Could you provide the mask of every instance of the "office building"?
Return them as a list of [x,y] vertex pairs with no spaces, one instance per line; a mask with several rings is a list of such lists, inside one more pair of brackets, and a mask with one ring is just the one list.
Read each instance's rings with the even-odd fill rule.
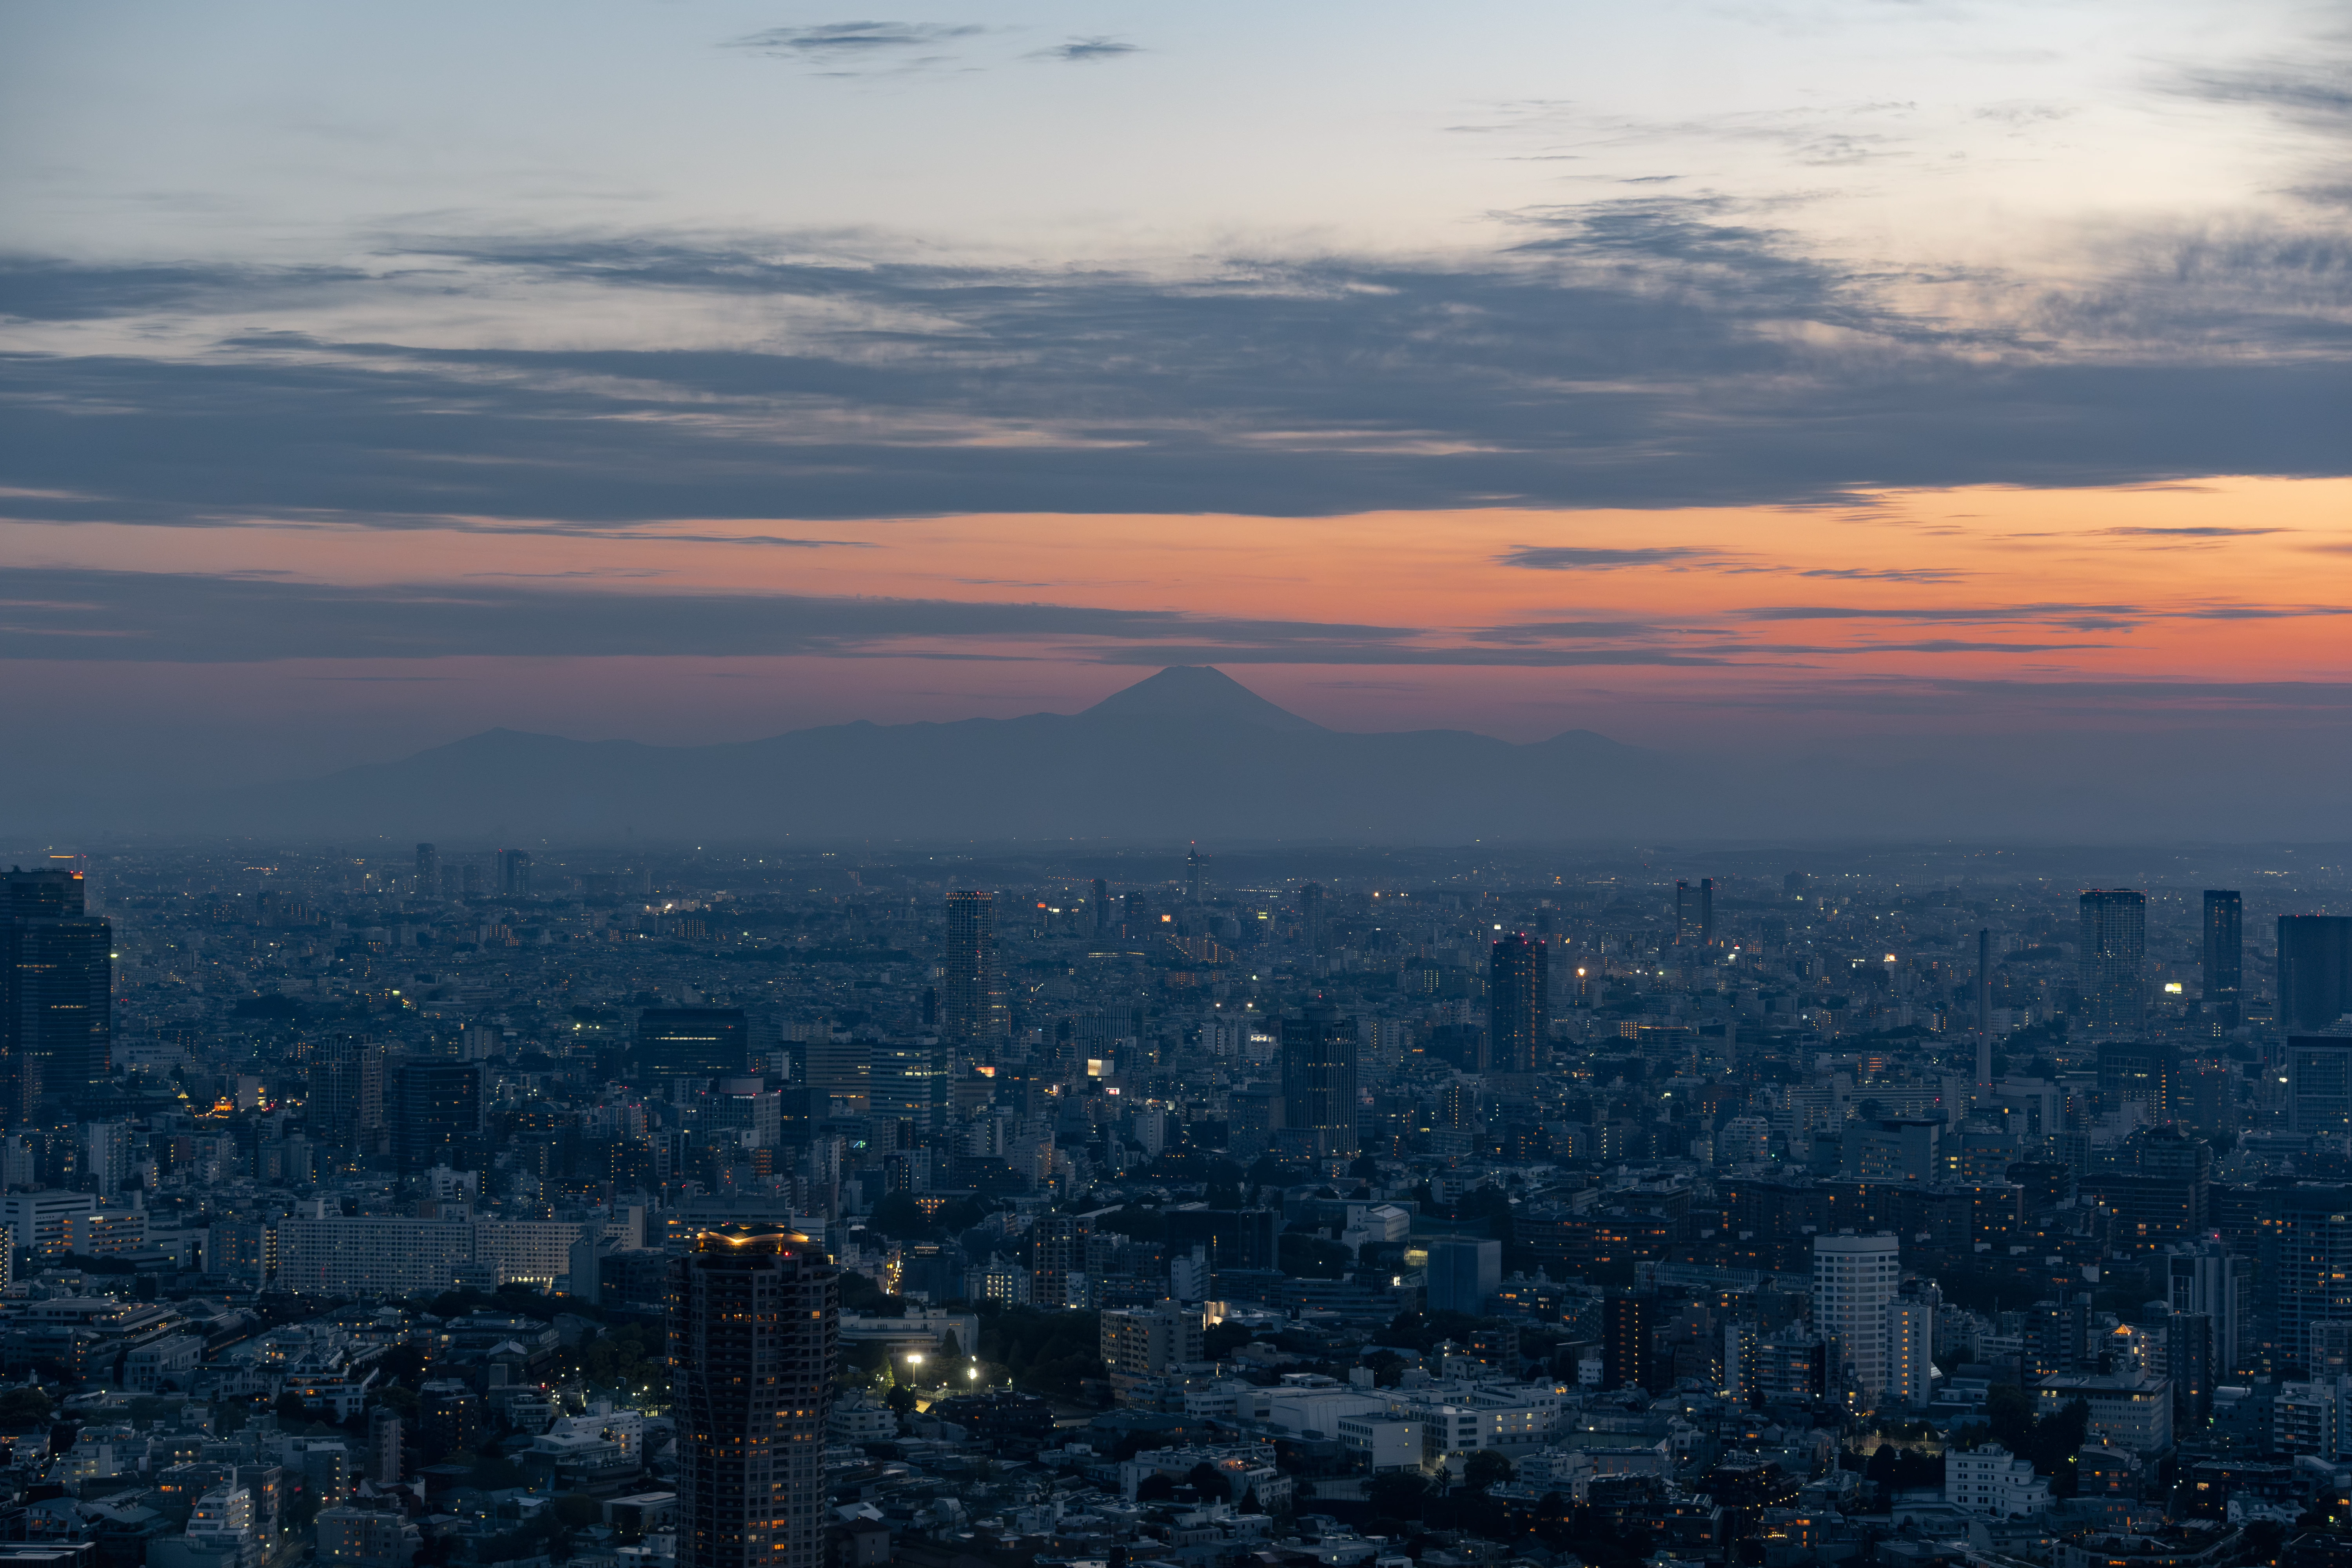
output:
[[696,1078],[740,1076],[746,1071],[750,1050],[750,1026],[746,1014],[740,1008],[682,1007],[648,1008],[640,1014],[635,1034],[635,1051],[639,1070],[647,1074]]
[[992,893],[983,890],[957,890],[948,894],[941,1010],[943,1032],[951,1043],[1002,1039],[1009,1034],[1009,1008],[998,968],[994,939]]
[[2173,1394],[2176,1427],[2191,1427],[2210,1415],[2217,1373],[2215,1321],[2203,1313],[2176,1311],[2160,1323],[2166,1377]]
[[874,1043],[827,1025],[822,1025],[803,1044],[803,1067],[811,1117],[866,1115],[871,1109],[870,1089],[874,1062]]
[[74,871],[44,868],[0,873],[0,1093],[13,1120],[24,1121],[42,1098],[68,1095],[106,1079],[112,1069],[112,927],[107,920],[85,913],[83,879]]
[[2172,1447],[2172,1400],[2167,1382],[2134,1374],[2061,1373],[2043,1379],[2036,1388],[2037,1415],[2047,1419],[2078,1398],[2089,1405],[2088,1433],[2091,1440],[2142,1455],[2158,1454]]
[[2298,1135],[2323,1133],[2343,1134],[2352,1130],[2352,1025],[2342,1034],[2291,1034],[2284,1048],[2284,1074],[2285,1078],[2289,1131]]
[[2168,1247],[2165,1262],[2168,1303],[2174,1314],[2203,1317],[2210,1321],[2213,1379],[2223,1381],[2237,1372],[2245,1348],[2244,1331],[2252,1321],[2252,1279],[2254,1260],[2237,1255],[2219,1240],[2202,1240]]
[[1162,1211],[1171,1251],[1204,1250],[1209,1266],[1213,1271],[1272,1269],[1278,1264],[1277,1213],[1270,1208],[1213,1209],[1203,1204],[1187,1204]]
[[2243,950],[2242,894],[2235,890],[2208,890],[2203,893],[2200,970],[2202,1013],[2216,1034],[2234,1030],[2242,1020],[2242,994]]
[[1092,936],[1099,942],[1110,934],[1111,918],[1111,906],[1106,880],[1100,878],[1092,879],[1091,892]]
[[443,1164],[457,1170],[479,1170],[485,1165],[483,1070],[478,1064],[445,1061],[409,1061],[399,1068],[395,1089],[396,1113],[391,1119],[395,1153],[402,1170],[415,1172]]
[[442,895],[442,869],[436,844],[421,842],[416,845],[415,858],[415,891],[419,898],[436,899]]
[[1947,1123],[1940,1120],[1896,1118],[1851,1121],[1842,1131],[1841,1173],[1862,1181],[1922,1184],[1942,1180],[1946,1174],[1943,1144]]
[[1301,887],[1299,894],[1299,908],[1301,919],[1301,933],[1310,954],[1320,955],[1325,952],[1325,889],[1318,883],[1309,882]]
[[1975,1076],[1979,1103],[1990,1103],[1995,1096],[1991,1032],[1990,980],[1991,954],[1990,929],[1980,928],[1978,933],[1971,1027],[1975,1037]]
[[[874,1042],[868,1050],[865,1090],[869,1116],[911,1125],[920,1141],[928,1142],[932,1133],[947,1126],[952,1110],[949,1101],[950,1084],[947,1050],[942,1040],[932,1036]],[[842,1089],[836,1073],[827,1086],[828,1096]]]
[[1888,1389],[1888,1310],[1896,1299],[1901,1275],[1898,1238],[1894,1234],[1815,1236],[1813,1252],[1813,1325],[1828,1344],[1830,1379],[1834,1385],[1842,1375],[1851,1379],[1864,1409],[1878,1408]]
[[1480,1318],[1486,1314],[1488,1300],[1502,1287],[1502,1243],[1496,1240],[1461,1237],[1433,1238],[1428,1245],[1425,1299],[1428,1311],[1448,1310]]
[[2134,889],[2088,889],[2080,897],[2079,987],[2085,1021],[2092,1033],[2104,1035],[2136,1033],[2145,1021],[2146,894]]
[[1193,845],[1189,848],[1185,867],[1186,902],[1196,905],[1203,901],[1204,881],[1207,860]]
[[1544,1067],[1549,1046],[1547,943],[1517,932],[1493,942],[1490,963],[1489,1015],[1489,1057],[1497,1070],[1532,1075]]
[[839,1273],[806,1237],[776,1226],[737,1225],[704,1232],[670,1267],[668,1346],[677,1431],[679,1568],[820,1568],[829,1515],[822,1471],[831,1387],[838,1357]]
[[516,848],[497,852],[496,862],[499,892],[503,898],[528,897],[531,892],[531,857],[526,852]]
[[2104,1105],[2111,1110],[2128,1102],[2145,1106],[2148,1125],[2161,1126],[2175,1121],[2174,1083],[2179,1072],[2178,1051],[2173,1045],[2148,1041],[2107,1039],[2095,1046],[2099,1089]]
[[1698,945],[1700,939],[1700,901],[1697,892],[1692,889],[1687,881],[1678,879],[1675,886],[1675,946],[1689,948]]
[[2316,1034],[2352,1014],[2352,916],[2281,916],[2277,922],[2278,1027],[2284,1032]]
[[1305,1152],[1314,1160],[1354,1159],[1359,1152],[1356,1115],[1358,1107],[1357,1040],[1354,1022],[1326,1003],[1310,1004],[1298,1017],[1286,1017],[1280,1026],[1284,1129],[1302,1135]]
[[2310,1349],[2309,1325],[2333,1320],[2352,1319],[2352,1187],[2298,1185],[2278,1188],[2272,1194],[2261,1237],[2260,1279],[2274,1308],[2274,1352],[2295,1366],[2303,1365]]
[[367,1145],[385,1126],[383,1048],[365,1035],[340,1035],[312,1047],[309,1067],[308,1128],[313,1137],[347,1151]]

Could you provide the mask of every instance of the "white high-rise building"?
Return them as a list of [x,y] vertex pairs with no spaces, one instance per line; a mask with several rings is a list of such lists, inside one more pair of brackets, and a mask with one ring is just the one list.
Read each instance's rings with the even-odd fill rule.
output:
[[1844,1234],[1814,1237],[1813,1326],[1828,1345],[1830,1384],[1840,1386],[1840,1369],[1849,1370],[1866,1408],[1877,1408],[1887,1395],[1889,1371],[1888,1331],[1901,1274],[1898,1237],[1891,1233],[1864,1236]]

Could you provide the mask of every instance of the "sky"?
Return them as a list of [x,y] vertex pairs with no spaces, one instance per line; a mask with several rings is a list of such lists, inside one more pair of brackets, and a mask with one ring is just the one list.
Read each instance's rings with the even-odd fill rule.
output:
[[808,724],[1076,710],[1166,663],[1210,663],[1322,724],[1362,731],[1451,726],[1527,742],[1576,727],[1699,755],[1922,756],[2217,745],[2256,757],[2339,757],[2352,689],[2352,18],[2340,5],[2095,3],[1024,5],[882,10],[669,0],[451,5],[18,4],[0,30],[0,723],[51,736],[55,769],[236,783],[390,759],[491,726],[678,744],[751,738]]

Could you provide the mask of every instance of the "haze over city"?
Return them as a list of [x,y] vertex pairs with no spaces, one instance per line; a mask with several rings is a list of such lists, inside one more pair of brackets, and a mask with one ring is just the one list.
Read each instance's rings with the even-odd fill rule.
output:
[[788,0],[0,7],[0,1568],[2352,1568],[2352,24],[2341,5],[2180,0],[1070,4],[858,17]]

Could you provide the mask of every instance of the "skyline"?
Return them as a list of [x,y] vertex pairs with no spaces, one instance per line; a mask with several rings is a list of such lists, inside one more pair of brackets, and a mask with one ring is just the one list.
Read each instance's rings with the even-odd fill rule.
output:
[[399,756],[495,726],[676,744],[744,740],[814,724],[1075,711],[1160,664],[1213,663],[1335,729],[1464,728],[1520,742],[1581,727],[1637,746],[1938,759],[2106,735],[2127,754],[2250,748],[2300,767],[2341,764],[2352,551],[2344,426],[2346,32],[2321,6],[1497,7],[1432,30],[1394,11],[1076,8],[856,23],[804,6],[592,7],[559,29],[526,7],[487,18],[423,7],[394,22],[259,5],[188,16],[137,5],[18,17],[0,134],[37,153],[0,176],[16,221],[0,284],[12,426],[0,471],[0,635],[13,722],[58,734],[92,780],[166,753],[205,784],[292,778]]

